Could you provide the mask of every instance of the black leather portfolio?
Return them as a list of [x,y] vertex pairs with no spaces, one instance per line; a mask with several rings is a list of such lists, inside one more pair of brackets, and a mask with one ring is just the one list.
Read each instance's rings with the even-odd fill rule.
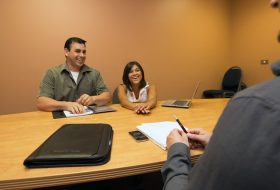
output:
[[27,158],[24,161],[24,165],[29,168],[48,167],[73,166],[95,165],[99,165],[104,164],[109,161],[111,152],[113,133],[112,127],[108,124],[98,123],[92,124],[65,124],[55,132],[40,146]]

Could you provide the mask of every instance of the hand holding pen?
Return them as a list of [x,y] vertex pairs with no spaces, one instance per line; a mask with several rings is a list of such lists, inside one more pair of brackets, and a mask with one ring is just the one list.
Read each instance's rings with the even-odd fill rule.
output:
[[176,121],[179,125],[185,134],[187,134],[189,140],[190,146],[190,148],[194,149],[195,148],[199,148],[203,147],[208,144],[208,142],[210,138],[210,137],[205,139],[200,137],[205,137],[203,136],[207,133],[200,129],[189,130],[189,132],[188,132],[178,118],[174,115]]

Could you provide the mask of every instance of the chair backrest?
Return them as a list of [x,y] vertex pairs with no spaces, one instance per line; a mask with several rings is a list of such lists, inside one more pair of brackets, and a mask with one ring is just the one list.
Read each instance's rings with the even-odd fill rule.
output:
[[118,92],[118,88],[115,88],[114,93],[113,91],[112,103],[115,104],[119,104],[120,102],[119,103]]
[[227,70],[224,76],[222,84],[222,88],[223,90],[227,90],[237,92],[239,89],[241,82],[242,72],[240,67],[234,66],[236,67],[231,67],[231,68]]

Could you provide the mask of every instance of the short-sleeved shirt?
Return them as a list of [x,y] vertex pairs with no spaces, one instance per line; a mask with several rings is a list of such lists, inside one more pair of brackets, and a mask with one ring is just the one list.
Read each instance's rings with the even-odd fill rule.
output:
[[99,71],[96,70],[85,65],[82,66],[78,77],[77,84],[76,84],[66,63],[57,66],[48,70],[45,75],[40,85],[39,96],[49,97],[58,101],[76,101],[82,94],[87,94],[91,96],[100,94],[108,91],[108,90],[105,84]]

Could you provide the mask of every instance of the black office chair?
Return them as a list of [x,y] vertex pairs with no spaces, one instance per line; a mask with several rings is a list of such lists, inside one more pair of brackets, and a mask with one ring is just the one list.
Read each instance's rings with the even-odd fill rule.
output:
[[118,88],[115,88],[114,93],[113,91],[112,103],[115,104],[119,104],[120,102],[119,103],[118,92]]
[[242,82],[241,83],[242,72],[240,67],[234,66],[227,70],[224,76],[222,83],[222,89],[220,90],[205,90],[203,93],[204,97],[207,98],[229,98],[233,97],[235,93],[241,90],[241,86]]

